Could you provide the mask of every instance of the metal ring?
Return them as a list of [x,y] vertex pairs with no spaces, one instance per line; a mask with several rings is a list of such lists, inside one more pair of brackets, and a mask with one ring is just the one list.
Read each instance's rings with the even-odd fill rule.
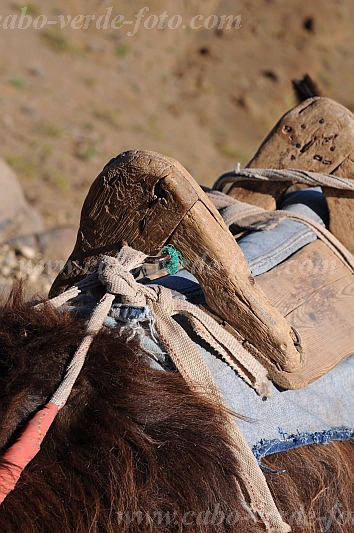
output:
[[154,256],[149,256],[145,259],[144,263],[153,264],[162,264],[170,260],[170,256],[169,254],[165,254],[167,255],[152,257]]

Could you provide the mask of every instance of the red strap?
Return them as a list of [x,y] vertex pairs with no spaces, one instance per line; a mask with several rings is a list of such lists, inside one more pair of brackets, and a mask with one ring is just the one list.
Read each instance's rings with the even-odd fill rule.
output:
[[19,439],[8,450],[3,457],[7,461],[12,464],[3,467],[0,472],[0,505],[8,494],[14,489],[19,478],[23,470],[36,455],[39,451],[43,440],[58,412],[58,406],[53,403],[49,402],[44,408],[37,412],[27,425]]

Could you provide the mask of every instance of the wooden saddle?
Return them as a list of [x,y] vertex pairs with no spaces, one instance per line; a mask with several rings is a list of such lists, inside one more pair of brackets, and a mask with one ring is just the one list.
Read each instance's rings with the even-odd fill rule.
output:
[[[173,244],[184,256],[203,289],[209,312],[243,343],[252,354],[257,357],[268,370],[270,378],[281,387],[297,389],[320,377],[342,359],[354,351],[354,331],[352,325],[354,298],[353,256],[342,246],[343,256],[320,241],[308,245],[289,259],[287,263],[312,256],[318,265],[330,260],[334,266],[327,273],[324,269],[321,275],[313,276],[310,271],[297,279],[279,264],[276,277],[270,272],[254,278],[240,249],[212,202],[184,168],[175,160],[152,152],[130,151],[121,154],[107,164],[92,185],[83,206],[76,245],[65,266],[56,279],[50,292],[52,297],[60,293],[84,277],[100,254],[115,255],[124,240],[132,247],[151,255],[155,254],[166,244]],[[274,193],[274,184],[256,182],[254,186],[234,186],[230,193],[267,207],[275,207],[276,197],[285,190],[283,182]],[[281,121],[260,148],[266,154],[266,142],[270,143],[270,154],[274,155],[274,136],[278,135]],[[352,192],[343,199],[339,192],[336,201],[352,201]],[[273,163],[269,154],[268,167],[277,166],[278,158]],[[267,198],[268,205],[260,203],[257,198]],[[333,205],[328,201],[333,224]],[[255,156],[250,165],[259,160],[259,156]],[[283,141],[292,143],[288,135]],[[318,113],[317,104],[311,108]],[[299,132],[307,130],[299,125]],[[334,197],[327,191],[327,199]],[[296,167],[297,161],[289,157]],[[309,113],[306,124],[310,123]]]

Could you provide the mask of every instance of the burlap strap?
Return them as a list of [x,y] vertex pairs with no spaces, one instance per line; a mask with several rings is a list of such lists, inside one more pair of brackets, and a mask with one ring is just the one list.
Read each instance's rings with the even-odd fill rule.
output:
[[[236,482],[235,488],[255,515],[264,523],[266,530],[282,533],[290,531],[290,527],[283,521],[272,497],[263,474],[256,460],[235,421],[228,414],[222,397],[215,383],[212,375],[196,347],[182,327],[171,317],[175,314],[182,314],[187,317],[195,331],[212,346],[255,388],[262,394],[268,392],[268,382],[265,369],[227,332],[216,323],[210,316],[183,300],[172,298],[172,293],[168,289],[158,286],[145,286],[138,284],[128,271],[142,264],[145,255],[125,246],[116,257],[102,256],[97,267],[97,279],[107,287],[107,293],[98,304],[88,324],[88,333],[78,349],[61,384],[51,400],[59,409],[63,406],[82,367],[89,347],[95,334],[102,325],[116,294],[120,294],[123,303],[139,305],[150,305],[155,321],[155,326],[161,341],[175,364],[190,386],[219,404],[224,409],[228,429],[232,438],[236,457],[241,469],[242,487]],[[50,301],[56,306],[62,305],[66,298],[81,293],[82,284],[75,287]],[[94,285],[94,278],[90,276],[86,286]]]

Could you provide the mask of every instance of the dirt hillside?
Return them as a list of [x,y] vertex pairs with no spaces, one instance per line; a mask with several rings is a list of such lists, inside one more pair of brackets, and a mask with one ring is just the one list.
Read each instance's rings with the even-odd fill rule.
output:
[[[59,23],[47,24],[40,29],[3,28],[6,15],[20,14],[22,2],[2,0],[1,4],[0,51],[0,122],[1,156],[17,171],[28,200],[44,215],[48,227],[69,223],[77,224],[81,204],[91,182],[109,159],[123,150],[139,148],[159,151],[179,159],[200,183],[209,184],[224,170],[249,160],[266,134],[280,116],[295,103],[290,81],[308,72],[317,80],[323,93],[354,109],[353,72],[354,41],[353,22],[354,1],[350,0],[284,2],[280,0],[168,0],[116,2],[86,0],[64,0],[60,2],[34,0],[27,4],[27,14],[34,19],[43,15],[53,22],[81,15],[95,14],[96,18],[111,12],[111,20],[119,14],[134,22],[141,8],[146,7],[140,26],[132,37],[134,24],[117,29],[111,27],[98,29],[93,21],[87,29],[75,29],[68,25],[61,29]],[[197,14],[203,22],[212,15],[240,16],[241,27],[226,29],[189,28],[189,23]],[[151,15],[161,16],[167,10],[168,22],[175,15],[180,15],[186,28],[145,29],[144,22]],[[209,18],[209,26],[217,19]]]

